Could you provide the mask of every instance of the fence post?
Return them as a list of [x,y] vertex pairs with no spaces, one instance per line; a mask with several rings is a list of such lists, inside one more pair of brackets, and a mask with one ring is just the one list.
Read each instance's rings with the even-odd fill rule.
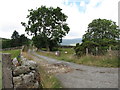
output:
[[96,55],[98,55],[98,47],[96,47]]
[[88,48],[86,48],[86,55],[88,55]]
[[2,88],[13,88],[13,84],[12,75],[12,67],[11,54],[5,53],[3,53],[2,56]]

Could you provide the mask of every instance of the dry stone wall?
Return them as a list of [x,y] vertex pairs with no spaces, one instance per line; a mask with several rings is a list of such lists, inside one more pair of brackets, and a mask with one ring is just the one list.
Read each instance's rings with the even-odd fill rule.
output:
[[21,57],[21,62],[17,62],[16,60],[18,59],[14,58],[15,59],[11,60],[10,54],[3,54],[2,56],[2,60],[3,68],[2,66],[3,74],[3,84],[2,88],[41,88],[40,77],[40,75],[38,71],[38,66],[36,62],[29,60],[28,60],[22,56]]
[[40,88],[40,75],[38,71],[38,67],[36,62],[28,60],[22,56],[21,57],[21,65],[20,66],[14,65],[13,72],[13,80],[14,88]]

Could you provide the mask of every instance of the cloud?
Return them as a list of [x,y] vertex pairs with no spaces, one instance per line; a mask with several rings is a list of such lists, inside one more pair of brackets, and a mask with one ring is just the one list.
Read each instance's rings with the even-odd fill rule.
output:
[[53,7],[57,7],[58,5],[61,9],[62,7],[62,12],[66,14],[68,17],[68,18],[67,22],[70,28],[71,29],[69,33],[65,38],[77,38],[82,37],[83,34],[85,34],[85,32],[87,29],[88,24],[94,19],[101,18],[112,20],[118,23],[118,1],[120,0],[1,0],[0,3],[0,10],[1,14],[0,19],[0,37],[10,38],[14,30],[17,30],[20,34],[25,33],[24,28],[20,23],[23,22],[27,22],[26,16],[29,14],[28,11],[28,9],[36,9],[36,7],[40,7],[41,5],[45,5],[48,7],[52,6]]

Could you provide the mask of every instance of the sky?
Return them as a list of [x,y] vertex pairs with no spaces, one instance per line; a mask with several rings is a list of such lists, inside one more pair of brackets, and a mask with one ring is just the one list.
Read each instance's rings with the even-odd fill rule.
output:
[[[100,18],[102,19],[106,19],[110,20],[115,21],[118,26],[118,3],[120,0],[1,0],[0,3],[0,37],[7,38],[11,38],[11,36],[14,30],[18,31],[20,35],[21,34],[25,34],[28,35],[25,33],[25,29],[21,24],[21,22],[27,22],[27,18],[26,18],[29,13],[28,10],[33,9],[35,9],[41,7],[41,5],[45,5],[47,7],[51,7],[49,6],[55,7],[53,8],[60,7],[61,8],[63,13],[68,16],[67,23],[70,28],[70,32],[63,38],[69,39],[78,38],[82,38],[82,34],[83,36],[87,30],[88,24],[92,22],[92,20]],[[31,38],[30,35],[29,37]]]

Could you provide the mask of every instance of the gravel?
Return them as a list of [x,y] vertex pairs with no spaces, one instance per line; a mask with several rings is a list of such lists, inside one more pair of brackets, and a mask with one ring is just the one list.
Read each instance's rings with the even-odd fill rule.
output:
[[43,60],[47,62],[49,64],[56,64],[61,63],[63,65],[64,63],[64,65],[73,69],[72,71],[65,73],[60,73],[60,72],[55,74],[56,77],[61,81],[62,85],[66,88],[118,88],[118,68],[109,68],[99,67],[91,66],[81,65],[69,62],[61,61],[59,61],[55,59],[49,58],[45,56],[38,55],[37,53],[33,52],[30,53],[32,54],[38,58],[42,58],[38,60]]

